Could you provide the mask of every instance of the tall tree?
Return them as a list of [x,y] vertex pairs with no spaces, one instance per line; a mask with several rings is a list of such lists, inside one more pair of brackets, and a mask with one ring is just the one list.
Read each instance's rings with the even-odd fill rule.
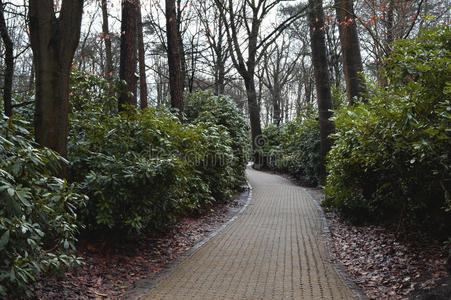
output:
[[326,16],[325,25],[325,30],[327,50],[328,57],[329,71],[331,83],[333,85],[337,88],[340,87],[342,76],[342,63],[341,43],[339,38],[337,34],[338,31],[338,27],[334,21],[333,23],[333,18],[331,14],[328,19],[327,14],[325,11]]
[[147,81],[146,76],[145,53],[144,43],[143,38],[143,28],[141,10],[141,5],[139,5],[137,9],[138,13],[137,33],[138,43],[138,54],[139,66],[140,88],[140,105],[141,109],[145,109],[148,105],[147,101],[148,101]]
[[1,37],[5,47],[5,61],[6,69],[5,69],[3,94],[5,114],[8,116],[12,116],[12,89],[14,70],[14,60],[13,49],[14,45],[9,35],[5,20],[4,13],[4,7],[5,5],[2,0],[0,0],[0,31]]
[[120,61],[120,70],[119,75],[120,79],[126,83],[126,86],[121,87],[121,91],[119,99],[119,110],[123,109],[123,105],[128,104],[133,106],[137,106],[136,90],[137,92],[137,78],[136,74],[137,64],[137,28],[138,6],[138,0],[124,0],[122,3],[121,34]]
[[326,174],[325,165],[325,158],[331,147],[331,142],[330,135],[334,130],[334,125],[330,118],[332,115],[331,109],[333,108],[330,80],[327,62],[327,56],[324,26],[324,13],[322,5],[322,1],[314,0],[309,0],[309,11],[308,18],[310,30],[310,34],[312,55],[312,63],[314,71],[317,96],[317,102],[319,114],[320,134],[320,147],[321,159],[320,182],[324,183]]
[[[69,95],[69,81],[73,58],[79,41],[84,0],[62,0],[59,16],[55,14],[54,0],[29,0],[29,22],[31,45],[33,53],[36,78],[35,136],[37,142],[58,152],[65,157],[67,153],[67,146]],[[65,176],[65,169],[61,175]]]
[[[229,52],[229,46],[226,39],[226,31],[223,18],[221,18],[220,10],[224,8],[220,7],[215,10],[215,4],[207,1],[197,1],[196,4],[197,14],[203,27],[202,31],[205,35],[209,46],[207,51],[201,51],[201,55],[212,70],[214,81],[214,91],[216,95],[225,94],[226,76],[234,66],[229,66],[226,64],[230,57]],[[211,22],[211,19],[216,20],[215,22]]]
[[[191,30],[197,26],[191,22],[199,20],[198,18],[193,7],[194,7],[193,0],[174,0],[175,12],[175,18],[178,29],[177,31],[179,43],[178,51],[181,63],[182,79],[182,86],[184,91],[186,86],[192,86],[193,80],[192,74],[197,72],[197,70],[189,70],[190,64],[192,65],[193,61],[189,62],[190,57],[197,56],[197,44],[193,43],[193,42],[199,34],[199,31]],[[152,33],[160,42],[162,47],[167,51],[168,42],[167,39],[167,12],[168,6],[166,1],[154,1],[147,19],[145,25],[150,27]],[[186,48],[194,45],[196,48]],[[160,20],[162,16],[164,16],[164,20]],[[189,40],[190,45],[186,43]],[[162,5],[163,2],[166,5]]]
[[108,0],[101,0],[100,3],[102,11],[102,35],[104,40],[105,48],[105,78],[110,82],[113,76],[113,64],[112,51],[111,38],[109,30],[108,6]]
[[354,97],[361,97],[364,90],[364,84],[361,75],[359,74],[363,69],[359,42],[356,23],[356,19],[353,6],[353,0],[335,0],[335,4],[337,17],[337,21],[339,22],[339,34],[342,48],[343,58],[343,68],[345,77],[347,97],[350,104],[352,106]]
[[282,92],[285,87],[295,76],[294,70],[300,55],[296,54],[292,55],[293,49],[290,42],[286,40],[285,34],[279,42],[274,44],[264,56],[263,65],[265,76],[263,82],[269,91],[271,95],[273,107],[273,123],[279,126],[282,119],[281,110]]
[[179,33],[176,14],[175,0],[166,0],[166,23],[167,45],[167,51],[169,71],[169,78],[171,101],[171,106],[179,110],[179,118],[182,119],[183,107],[183,81],[181,61],[180,48]]
[[257,65],[261,60],[267,48],[282,34],[283,30],[296,20],[304,10],[304,8],[299,9],[296,13],[290,16],[278,25],[276,25],[262,37],[262,25],[264,20],[277,6],[281,1],[277,0],[273,1],[261,0],[251,1],[215,0],[223,19],[226,30],[232,61],[236,69],[243,79],[246,89],[251,129],[252,143],[253,149],[255,154],[254,159],[258,165],[260,158],[258,151],[259,145],[259,138],[262,133],[260,117],[260,108],[258,104],[257,97],[255,77]]

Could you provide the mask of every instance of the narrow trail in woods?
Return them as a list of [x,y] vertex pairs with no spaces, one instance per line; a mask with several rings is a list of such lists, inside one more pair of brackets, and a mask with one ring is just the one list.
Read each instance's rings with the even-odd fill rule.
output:
[[322,215],[316,203],[302,188],[279,176],[248,169],[247,176],[253,189],[251,201],[245,211],[232,223],[221,232],[203,245],[165,275],[160,277],[154,287],[142,299],[349,299],[355,297],[344,281],[338,274],[334,266],[329,262]]

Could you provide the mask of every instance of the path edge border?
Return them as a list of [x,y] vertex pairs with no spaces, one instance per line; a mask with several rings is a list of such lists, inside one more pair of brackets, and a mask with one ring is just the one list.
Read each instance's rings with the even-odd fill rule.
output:
[[[334,262],[336,263],[331,263],[338,275],[349,288],[356,297],[360,300],[365,300],[369,299],[364,293],[362,288],[359,287],[354,281],[349,278],[351,278],[349,274],[346,270],[344,265],[339,262]],[[326,235],[327,253],[330,260],[331,256],[330,244],[333,243],[331,233],[327,220],[325,216],[324,211],[319,203],[314,198],[311,194],[306,187],[300,185],[295,182],[293,182],[297,185],[301,187],[308,196],[315,204],[320,213],[321,218],[323,227],[322,232]]]
[[201,248],[205,244],[216,236],[237,219],[246,209],[251,202],[253,189],[248,180],[244,186],[245,190],[238,195],[235,200],[239,199],[244,200],[244,205],[233,217],[223,224],[217,229],[211,233],[205,238],[183,253],[174,261],[169,264],[167,268],[152,275],[148,278],[136,281],[133,285],[133,288],[128,291],[123,295],[124,299],[138,300],[147,295],[149,291],[157,285],[161,278],[165,277],[177,267],[181,263]]

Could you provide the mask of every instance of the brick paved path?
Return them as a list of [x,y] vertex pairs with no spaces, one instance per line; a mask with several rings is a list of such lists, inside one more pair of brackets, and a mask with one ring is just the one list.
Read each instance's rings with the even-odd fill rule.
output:
[[157,284],[143,299],[351,299],[355,297],[338,275],[333,266],[328,263],[325,241],[321,234],[323,223],[317,206],[302,188],[281,177],[249,169],[247,173],[249,181],[253,188],[253,194],[250,204],[240,217],[172,270],[165,278],[161,278]]

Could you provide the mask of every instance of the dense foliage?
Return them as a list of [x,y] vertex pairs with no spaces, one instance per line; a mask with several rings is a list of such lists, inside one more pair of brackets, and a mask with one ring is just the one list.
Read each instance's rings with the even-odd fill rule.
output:
[[272,124],[268,125],[263,131],[263,135],[265,143],[260,150],[265,158],[266,167],[282,172],[289,173],[305,184],[312,185],[317,185],[319,178],[320,151],[319,124],[312,114],[308,114],[303,120],[296,120],[288,122],[278,127]]
[[[237,176],[243,174],[245,165],[240,160],[242,156],[234,155],[234,149],[244,149],[247,141],[239,135],[246,131],[246,125],[234,122],[231,115],[236,114],[235,119],[244,121],[242,114],[238,112],[229,99],[213,104],[208,102],[211,97],[202,98],[207,101],[204,106],[200,94],[189,96],[199,108],[196,117],[191,109],[190,119],[193,123],[181,124],[177,117],[168,111],[150,108],[140,111],[130,107],[125,112],[116,113],[117,99],[103,79],[85,74],[74,74],[72,89],[72,106],[69,148],[69,169],[70,179],[77,183],[78,190],[89,196],[90,200],[83,212],[84,220],[89,229],[114,230],[140,230],[147,227],[156,230],[164,230],[170,225],[176,215],[200,211],[205,205],[217,200],[230,198],[235,187],[241,182]],[[239,133],[233,126],[241,125]],[[210,110],[207,116],[203,109]],[[232,140],[232,135],[240,138]]]
[[[187,96],[188,117],[189,123],[181,124],[178,118],[167,110],[150,108],[142,111],[129,107],[126,111],[118,113],[116,83],[109,83],[100,77],[73,71],[71,81],[71,105],[68,162],[51,150],[39,148],[32,141],[32,125],[18,118],[10,119],[2,116],[0,120],[0,195],[2,200],[0,213],[0,295],[15,293],[21,294],[37,276],[61,271],[62,267],[80,263],[79,258],[73,256],[78,228],[85,225],[88,230],[101,230],[102,232],[137,231],[147,228],[154,230],[165,230],[178,215],[196,213],[215,201],[229,199],[237,187],[244,182],[248,142],[248,130],[244,116],[227,97],[214,97],[207,93]],[[61,163],[68,163],[70,185],[53,175],[58,173]],[[28,118],[32,116],[31,106],[23,106],[15,114]]]
[[31,136],[26,127],[31,126],[27,122],[17,119],[9,119],[1,115],[0,120],[0,196],[1,200],[0,207],[0,295],[4,295],[7,291],[11,293],[20,293],[40,274],[58,271],[63,266],[67,266],[80,261],[70,253],[74,248],[77,231],[77,217],[76,210],[85,203],[85,197],[72,192],[72,188],[64,180],[51,176],[56,173],[64,160],[54,152],[47,149],[39,149],[31,140]]
[[290,173],[307,184],[310,184],[315,186],[319,183],[320,162],[320,147],[319,124],[312,116],[300,122],[287,123],[285,137],[282,145],[287,153],[282,161],[282,165],[285,165]]
[[204,92],[203,91],[192,94],[188,94],[185,98],[185,113],[188,122],[192,123],[207,122],[222,126],[224,126],[229,134],[232,141],[233,157],[232,167],[233,177],[232,185],[237,187],[246,181],[244,171],[249,159],[249,127],[245,116],[231,99],[225,96],[213,96],[210,91]]
[[335,144],[329,154],[327,186],[327,206],[338,209],[347,216],[359,221],[368,220],[392,220],[411,228],[432,229],[437,233],[448,233],[451,228],[451,201],[450,197],[451,185],[451,139],[450,135],[451,121],[451,33],[448,27],[441,27],[432,31],[424,32],[418,39],[398,41],[395,45],[391,56],[386,63],[386,89],[373,84],[370,88],[367,104],[363,103],[337,111],[335,117],[337,131],[335,135]]

